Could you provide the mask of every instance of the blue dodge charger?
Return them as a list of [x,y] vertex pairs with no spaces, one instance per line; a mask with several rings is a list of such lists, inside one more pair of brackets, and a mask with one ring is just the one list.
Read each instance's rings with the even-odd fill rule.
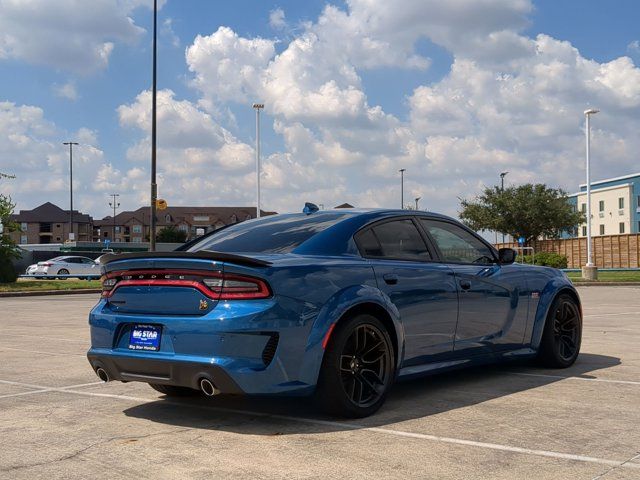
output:
[[582,316],[579,296],[565,275],[556,269],[515,264],[513,249],[496,250],[475,233],[453,219],[433,213],[392,210],[337,210],[271,216],[228,226],[186,245],[180,252],[110,255],[102,264],[103,297],[90,313],[91,345],[87,358],[101,380],[142,381],[168,396],[193,394],[314,395],[330,413],[359,418],[376,412],[396,379],[514,358],[533,357],[550,368],[570,367],[580,352]]

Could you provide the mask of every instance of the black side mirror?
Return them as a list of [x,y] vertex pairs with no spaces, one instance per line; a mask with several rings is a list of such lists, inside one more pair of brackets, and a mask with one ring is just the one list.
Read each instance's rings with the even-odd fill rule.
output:
[[515,260],[517,255],[516,251],[510,248],[500,248],[498,252],[499,259],[499,263],[505,265],[512,264]]

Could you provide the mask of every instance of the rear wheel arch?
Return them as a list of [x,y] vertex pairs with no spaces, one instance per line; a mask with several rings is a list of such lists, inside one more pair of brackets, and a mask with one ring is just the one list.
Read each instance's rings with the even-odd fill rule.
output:
[[376,318],[384,325],[391,340],[392,347],[394,351],[396,369],[398,369],[400,364],[400,358],[401,346],[398,332],[395,324],[391,316],[387,310],[379,304],[371,302],[365,302],[354,305],[342,313],[342,314],[334,324],[336,326],[349,319],[362,314],[367,314]]

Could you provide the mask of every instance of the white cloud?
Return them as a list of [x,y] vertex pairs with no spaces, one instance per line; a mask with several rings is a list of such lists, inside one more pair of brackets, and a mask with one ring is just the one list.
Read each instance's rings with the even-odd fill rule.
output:
[[75,82],[71,81],[61,85],[54,84],[52,88],[55,96],[73,101],[76,101],[78,98],[78,94]]
[[164,37],[168,38],[172,45],[176,48],[180,46],[180,39],[175,33],[173,29],[173,18],[167,18],[162,22],[161,33]]
[[116,43],[125,43],[130,44],[138,39],[145,30],[135,24],[130,15],[134,9],[140,6],[150,7],[153,2],[133,0],[91,0],[89,9],[87,2],[82,0],[2,0],[0,6],[0,59],[16,59],[35,64],[86,74],[105,68]]
[[284,29],[287,25],[285,18],[285,12],[280,8],[276,8],[270,12],[269,19],[269,25],[276,30],[280,30]]
[[0,158],[3,158],[1,171],[17,176],[14,180],[3,180],[0,187],[3,193],[11,195],[18,208],[32,208],[49,200],[64,208],[68,208],[69,176],[69,151],[67,146],[62,145],[62,141],[71,139],[80,143],[73,151],[74,187],[74,207],[86,213],[94,213],[102,208],[101,199],[94,194],[94,176],[104,163],[104,154],[100,148],[96,132],[85,127],[73,132],[66,132],[47,119],[42,108],[26,105],[19,105],[9,102],[0,102]]
[[[528,0],[498,0],[443,2],[427,0],[403,1],[349,0],[346,11],[329,4],[314,23],[308,22],[280,53],[275,52],[275,40],[242,37],[224,26],[209,36],[199,36],[187,50],[187,62],[194,75],[193,85],[202,93],[202,107],[213,113],[233,102],[248,105],[257,98],[265,102],[265,113],[274,119],[274,130],[284,141],[284,151],[272,154],[265,162],[265,200],[284,209],[297,209],[303,197],[330,205],[337,194],[363,205],[396,206],[399,195],[396,179],[398,167],[407,168],[407,187],[413,196],[423,196],[422,204],[454,214],[458,197],[476,193],[483,184],[496,184],[500,170],[509,169],[509,182],[542,181],[572,190],[583,178],[583,109],[593,104],[603,111],[594,121],[593,148],[595,174],[599,177],[631,171],[637,159],[633,154],[640,146],[636,135],[640,102],[640,71],[627,56],[600,63],[584,58],[572,44],[542,34],[533,39],[521,34],[533,6]],[[415,44],[424,37],[448,50],[454,59],[448,76],[407,93],[407,116],[404,120],[370,104],[361,77],[371,68],[427,69],[429,61],[416,52]],[[297,172],[308,175],[304,183],[283,172]]]
[[[254,162],[254,151],[252,147],[240,141],[214,121],[210,115],[187,100],[177,100],[171,90],[159,90],[157,101],[158,142],[157,153],[159,195],[173,205],[250,204],[253,193],[246,185],[255,181],[250,173]],[[118,109],[120,125],[146,133],[136,144],[129,148],[127,156],[129,160],[139,164],[125,173],[113,172],[118,178],[126,178],[126,182],[112,185],[108,182],[112,172],[106,169],[100,184],[103,190],[118,187],[122,189],[131,188],[140,171],[145,172],[150,156],[150,129],[151,95],[149,91],[143,91],[131,104],[121,105]],[[138,193],[142,200],[149,201],[146,187]],[[132,171],[139,172],[131,176]]]

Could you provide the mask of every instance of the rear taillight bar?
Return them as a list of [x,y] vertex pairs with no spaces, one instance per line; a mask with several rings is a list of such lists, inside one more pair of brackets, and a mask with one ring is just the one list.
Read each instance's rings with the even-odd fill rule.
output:
[[217,300],[233,300],[269,298],[272,294],[268,285],[264,280],[251,276],[236,274],[227,274],[220,272],[208,272],[193,270],[141,270],[137,271],[122,271],[112,272],[102,277],[102,297],[107,298],[111,297],[118,288],[126,286],[169,286],[194,288],[210,298]]

